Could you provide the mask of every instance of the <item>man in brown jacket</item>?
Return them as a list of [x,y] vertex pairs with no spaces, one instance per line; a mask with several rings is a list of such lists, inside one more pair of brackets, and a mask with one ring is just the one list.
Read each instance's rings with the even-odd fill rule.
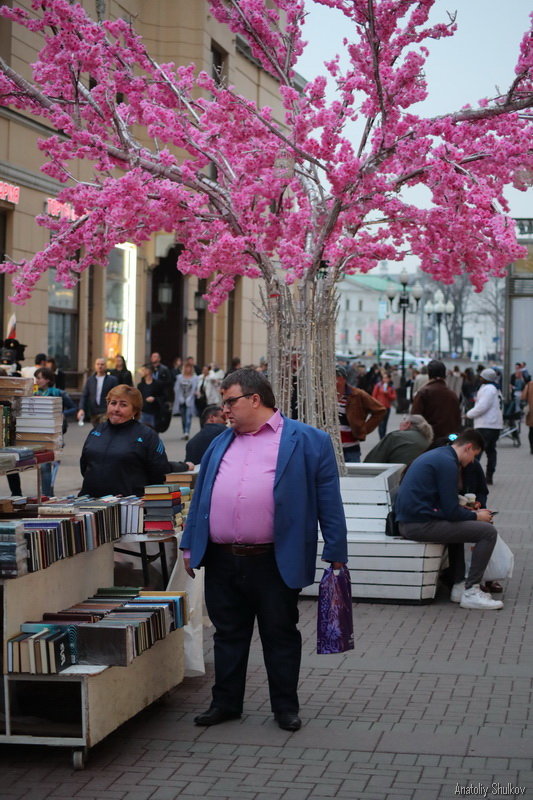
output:
[[360,442],[365,440],[366,436],[377,427],[379,423],[386,413],[385,407],[366,392],[349,385],[346,380],[347,372],[343,366],[336,366],[336,384],[341,442],[346,463],[359,463],[361,459]]
[[446,367],[442,361],[433,360],[428,363],[428,372],[429,380],[414,397],[411,410],[411,414],[421,414],[433,429],[435,441],[452,433],[459,433],[461,429],[461,416],[459,399],[454,391],[448,388],[446,384]]

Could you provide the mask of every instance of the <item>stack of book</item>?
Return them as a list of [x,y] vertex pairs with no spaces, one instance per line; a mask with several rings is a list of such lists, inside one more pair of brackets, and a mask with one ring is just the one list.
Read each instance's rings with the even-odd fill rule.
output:
[[5,447],[15,444],[15,412],[12,401],[6,400],[2,400],[0,403],[0,446]]
[[[105,543],[117,541],[124,532],[143,533],[143,515],[142,500],[136,497],[125,498],[110,496],[103,498],[93,499],[85,497],[73,498],[60,498],[44,503],[27,502],[27,498],[0,498],[0,525],[7,523],[20,524],[28,573],[46,568],[57,561],[85,551],[93,550]],[[6,566],[6,570],[0,577],[17,577],[21,572]],[[11,544],[6,550],[13,556],[13,548]],[[14,553],[19,557],[22,551],[20,549]]]
[[0,376],[0,401],[6,401],[13,402],[15,398],[27,396],[31,396],[34,388],[34,381],[32,377],[28,378],[5,376]]
[[133,495],[120,498],[120,525],[121,535],[132,534],[142,534],[144,530],[144,521],[143,500]]
[[24,528],[20,521],[14,520],[0,520],[0,578],[14,578],[26,574],[28,570],[28,558],[27,547],[24,534]]
[[192,497],[192,490],[188,485],[180,487],[182,507],[182,527],[186,520],[190,505]]
[[166,481],[168,482],[177,483],[181,494],[181,502],[182,506],[181,513],[181,517],[179,529],[182,529],[186,519],[198,474],[197,472],[186,472],[182,473],[170,473],[166,475]]
[[32,447],[20,445],[21,446],[15,446],[5,447],[0,450],[0,452],[6,456],[11,456],[15,458],[15,468],[21,468],[29,466],[33,466],[37,464],[36,453]]
[[23,526],[28,552],[28,571],[33,572],[47,567],[56,561],[73,556],[78,553],[93,550],[105,543],[118,540],[121,534],[120,518],[123,499],[114,497],[113,501],[91,500],[86,498],[64,499],[39,505],[26,504],[20,521]]
[[162,484],[146,485],[143,498],[144,506],[144,533],[153,534],[171,533],[175,531],[177,526],[181,526],[181,494],[177,483],[168,483]]
[[15,453],[0,449],[0,470],[4,472],[5,471],[13,470],[16,468],[18,459],[17,455]]
[[166,483],[175,483],[180,486],[184,486],[188,487],[193,490],[199,473],[188,471],[190,472],[168,473],[165,477]]
[[21,397],[19,401],[19,410],[16,417],[16,440],[17,444],[50,450],[60,450],[62,446],[62,429],[63,421],[62,398],[50,396],[34,396],[30,397]]
[[35,674],[56,673],[74,664],[110,666],[126,666],[158,641],[187,622],[186,594],[182,592],[157,592],[141,591],[135,587],[111,587],[99,589],[93,597],[61,611],[44,614],[41,621],[23,623],[20,634],[7,641],[7,660],[8,672],[27,672]]
[[25,623],[21,625],[21,633],[7,641],[7,672],[38,674],[56,674],[76,663],[75,658],[76,648],[77,628],[69,622],[45,622]]

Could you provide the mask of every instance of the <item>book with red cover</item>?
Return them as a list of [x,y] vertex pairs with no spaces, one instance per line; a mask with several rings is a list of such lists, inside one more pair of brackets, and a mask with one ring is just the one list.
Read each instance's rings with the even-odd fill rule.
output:
[[174,531],[174,523],[169,520],[144,520],[144,530],[149,532],[162,531]]
[[53,451],[49,450],[45,450],[43,451],[39,451],[35,453],[36,460],[38,464],[48,462],[53,462],[55,457]]

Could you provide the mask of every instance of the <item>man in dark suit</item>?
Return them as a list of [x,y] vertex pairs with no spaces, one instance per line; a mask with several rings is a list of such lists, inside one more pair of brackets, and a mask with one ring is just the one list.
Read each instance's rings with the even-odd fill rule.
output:
[[200,419],[201,430],[189,440],[186,446],[186,460],[195,464],[199,464],[211,441],[227,429],[224,416],[220,405],[213,404],[207,406],[202,413]]
[[100,357],[95,360],[95,372],[87,380],[83,388],[77,415],[78,420],[82,420],[89,417],[94,427],[102,421],[107,411],[106,396],[111,389],[118,384],[117,379],[107,373],[106,361],[104,357]]
[[232,371],[221,383],[222,405],[231,428],[216,437],[204,455],[181,544],[186,571],[194,578],[194,568],[205,565],[205,600],[214,627],[215,681],[210,709],[195,718],[196,725],[210,726],[241,716],[250,643],[257,616],[268,679],[271,707],[280,729],[295,731],[301,727],[297,689],[301,656],[301,637],[298,628],[298,596],[302,587],[314,582],[319,522],[324,542],[323,559],[339,569],[347,562],[346,522],[340,493],[338,471],[331,439],[325,432],[286,417],[277,410],[271,386],[262,374],[250,368]]
[[164,398],[166,402],[172,402],[174,394],[173,389],[173,380],[171,370],[161,362],[161,355],[157,352],[153,352],[149,358],[153,368],[153,378],[159,382],[162,385]]

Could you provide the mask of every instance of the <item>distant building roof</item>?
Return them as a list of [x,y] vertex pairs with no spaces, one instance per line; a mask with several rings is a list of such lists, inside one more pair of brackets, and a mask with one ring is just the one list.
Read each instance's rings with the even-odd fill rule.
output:
[[345,275],[342,280],[360,287],[380,292],[385,292],[388,287],[392,284],[399,287],[398,281],[392,279],[387,277],[381,277],[369,274],[362,274],[360,275]]

